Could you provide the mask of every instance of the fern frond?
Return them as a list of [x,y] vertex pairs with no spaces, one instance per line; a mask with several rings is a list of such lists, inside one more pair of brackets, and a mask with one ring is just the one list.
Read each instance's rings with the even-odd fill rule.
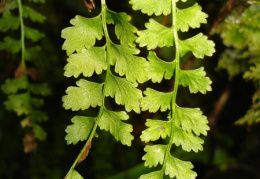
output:
[[[1,87],[4,93],[8,95],[7,99],[4,103],[7,110],[14,111],[19,116],[23,117],[23,120],[21,121],[22,127],[28,128],[32,131],[25,135],[25,137],[29,135],[34,139],[35,137],[39,140],[44,140],[47,134],[39,124],[39,123],[47,120],[48,118],[47,114],[39,109],[43,106],[44,102],[41,97],[49,95],[51,91],[46,84],[42,83],[31,83],[28,74],[27,75],[26,61],[31,61],[36,62],[37,54],[42,49],[38,46],[34,46],[30,48],[27,48],[27,39],[35,43],[45,36],[44,34],[33,28],[24,25],[24,19],[28,19],[34,22],[38,22],[42,23],[46,18],[42,15],[30,7],[23,5],[21,0],[19,0],[15,3],[10,5],[8,8],[4,9],[3,15],[0,21],[0,31],[5,32],[9,30],[16,30],[21,29],[16,34],[21,34],[20,39],[13,39],[12,37],[6,36],[0,43],[0,51],[5,50],[14,54],[21,52],[21,59],[20,66],[16,69],[15,79],[7,79]],[[35,149],[29,146],[25,142],[24,147],[25,152],[29,152]],[[39,0],[35,0],[32,2],[43,2],[45,1]]]
[[[62,31],[62,36],[65,40],[62,48],[67,51],[68,59],[68,63],[65,67],[65,76],[78,78],[82,74],[86,77],[91,77],[95,73],[98,75],[105,71],[106,75],[105,80],[101,82],[91,82],[84,79],[81,79],[76,83],[78,87],[68,87],[66,94],[63,98],[63,106],[67,109],[75,111],[88,109],[90,106],[95,107],[100,106],[98,115],[94,117],[82,116],[77,116],[72,119],[73,124],[68,126],[66,130],[67,133],[66,138],[68,144],[75,143],[86,140],[86,144],[75,161],[67,175],[67,178],[77,177],[82,178],[74,169],[76,165],[89,143],[95,137],[97,126],[101,129],[109,132],[114,136],[115,140],[119,141],[124,145],[130,146],[133,139],[132,133],[133,129],[132,125],[125,122],[129,117],[126,112],[134,111],[140,114],[140,100],[142,97],[142,92],[137,88],[138,82],[142,83],[148,80],[148,74],[147,70],[148,62],[144,58],[136,56],[141,52],[135,48],[135,42],[136,38],[135,34],[137,29],[129,23],[131,18],[127,14],[114,12],[108,9],[106,5],[105,0],[101,0],[102,11],[98,16],[91,18],[86,18],[81,16],[77,16],[70,22],[73,26],[66,28]],[[116,104],[125,106],[125,111],[113,111],[105,107],[105,99],[108,97],[114,98]],[[106,24],[113,24],[115,27],[115,33],[121,44],[116,44],[111,41]],[[96,47],[94,43],[104,37],[106,44],[102,47]]]
[[[163,145],[154,145],[146,146],[144,150],[146,153],[143,158],[145,161],[145,166],[154,167],[159,164],[162,165],[161,170],[142,175],[139,179],[163,179],[166,174],[171,178],[184,179],[192,179],[198,175],[193,170],[193,165],[189,162],[180,160],[172,156],[171,151],[172,145],[179,146],[185,151],[189,152],[192,151],[197,152],[203,150],[202,144],[205,142],[200,137],[201,134],[206,135],[209,128],[207,119],[202,113],[199,108],[181,108],[176,103],[178,87],[180,85],[188,87],[191,93],[195,93],[200,92],[204,94],[208,91],[211,91],[211,82],[209,78],[205,76],[206,74],[203,67],[193,70],[180,70],[180,60],[187,52],[192,52],[195,57],[200,58],[204,58],[204,56],[211,56],[215,52],[214,43],[201,33],[189,39],[183,40],[179,40],[178,31],[186,32],[190,28],[199,28],[201,23],[206,23],[207,15],[201,11],[202,8],[196,3],[192,6],[186,9],[178,9],[177,4],[178,0],[153,1],[131,0],[130,3],[133,4],[133,9],[141,9],[141,11],[150,15],[154,13],[156,15],[172,13],[172,27],[166,27],[151,19],[146,25],[147,30],[139,31],[137,41],[142,46],[147,46],[148,50],[158,48],[156,47],[175,46],[175,58],[170,62],[165,62],[158,58],[154,52],[149,52],[148,58],[149,62],[148,68],[151,73],[147,76],[154,82],[161,82],[163,78],[168,79],[174,78],[174,90],[171,92],[158,92],[148,87],[144,93],[145,97],[140,100],[142,110],[149,110],[149,112],[165,111],[169,110],[168,120],[152,119],[147,119],[146,125],[148,128],[142,132],[141,140],[145,142],[156,141],[160,138],[164,139],[169,138],[167,144]],[[186,2],[186,0],[181,1]]]

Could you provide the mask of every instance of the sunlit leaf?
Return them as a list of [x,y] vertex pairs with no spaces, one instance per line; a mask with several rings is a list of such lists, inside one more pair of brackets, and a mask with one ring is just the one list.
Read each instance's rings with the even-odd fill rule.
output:
[[181,129],[183,128],[175,126],[174,126],[172,130],[174,131],[172,135],[173,135],[173,142],[176,146],[180,146],[181,144],[182,149],[188,152],[190,152],[192,149],[194,152],[198,152],[200,150],[202,151],[203,149],[202,144],[205,142],[202,139],[197,136],[196,136],[191,132],[187,132]]
[[68,145],[73,143],[74,145],[80,141],[82,141],[87,140],[91,132],[95,122],[95,118],[91,117],[80,116],[76,116],[71,119],[71,120],[73,124],[68,126],[66,129],[66,132],[67,134],[65,138],[67,141],[67,143]]
[[63,98],[63,105],[65,109],[72,109],[73,111],[78,110],[84,110],[89,108],[90,106],[95,107],[98,105],[99,107],[102,103],[102,89],[103,85],[98,83],[92,82],[82,79],[76,83],[78,87],[68,87],[67,91],[66,89],[67,96],[66,94]]
[[176,177],[178,179],[195,179],[197,175],[196,172],[195,172],[190,169],[193,169],[193,166],[191,162],[182,161],[178,159],[173,157],[174,156],[170,156],[167,158],[166,165],[165,174],[170,176],[170,178],[172,178]]
[[94,71],[98,74],[101,74],[103,70],[107,70],[106,61],[106,56],[105,47],[92,47],[89,49],[84,49],[79,53],[72,54],[68,59],[68,63],[65,67],[65,76],[69,77],[73,76],[76,78],[81,74],[86,77],[89,77],[93,75]]
[[200,134],[207,135],[207,131],[209,130],[208,121],[206,117],[207,116],[202,115],[202,111],[198,108],[184,108],[178,107],[176,104],[176,119],[174,120],[176,125],[184,130],[188,132],[192,132],[192,131],[197,135],[199,136]]
[[150,112],[156,112],[160,109],[161,111],[165,111],[171,107],[171,101],[172,93],[167,93],[159,92],[150,88],[147,88],[145,92],[144,90],[144,93],[146,96],[140,100],[141,104],[142,111],[150,110],[148,111]]
[[138,89],[135,87],[137,86],[129,82],[125,79],[123,78],[117,77],[111,74],[107,82],[106,81],[107,85],[105,91],[105,95],[108,96],[112,96],[110,97],[115,98],[115,102],[118,104],[125,105],[125,107],[126,111],[130,111],[133,110],[138,113],[140,113],[140,110],[139,101],[142,97],[142,92]]
[[70,173],[68,173],[68,175],[64,178],[67,179],[84,179],[76,170],[72,169]]
[[137,32],[138,36],[136,42],[139,43],[140,47],[148,46],[147,47],[148,50],[154,49],[157,47],[162,47],[166,46],[168,47],[173,45],[174,39],[174,34],[172,29],[164,26],[152,19],[150,19],[148,24],[147,22],[144,26],[148,29],[147,30],[139,31]]
[[194,28],[199,28],[201,23],[207,23],[206,17],[207,19],[208,15],[201,11],[202,7],[197,4],[199,3],[195,3],[194,5],[188,8],[182,10],[178,9],[177,14],[177,25],[178,29],[179,29],[183,32],[185,32],[189,30],[189,27]]
[[125,44],[129,45],[130,47],[134,47],[136,46],[134,42],[136,38],[135,34],[133,34],[137,32],[137,29],[132,25],[129,22],[131,19],[132,18],[125,13],[117,13],[108,9],[107,10],[106,18],[108,24],[115,24],[115,32],[122,45]]
[[212,56],[215,51],[214,47],[215,45],[213,41],[209,40],[207,40],[207,36],[206,36],[201,33],[200,33],[195,36],[191,38],[182,41],[181,39],[180,44],[181,56],[184,56],[187,52],[191,51],[196,58],[204,58],[205,54],[207,56]]
[[148,75],[149,79],[151,79],[153,83],[157,82],[159,83],[161,82],[163,78],[168,80],[172,78],[175,68],[175,61],[171,62],[167,62],[163,61],[156,56],[155,52],[150,51],[148,57],[147,57],[149,61],[148,71],[149,71]]
[[146,154],[144,155],[142,159],[145,160],[145,166],[151,167],[154,166],[158,166],[156,165],[161,164],[162,166],[164,159],[167,147],[167,145],[151,145],[153,146],[146,145],[144,151],[145,149]]
[[110,44],[109,56],[109,60],[111,64],[111,65],[115,65],[115,72],[119,74],[121,76],[125,75],[127,80],[134,83],[137,81],[140,83],[142,83],[148,80],[148,74],[147,69],[148,63],[145,58],[134,56],[139,53],[139,50],[131,48],[125,45],[120,45]]
[[171,130],[171,123],[168,121],[157,120],[151,119],[147,119],[147,122],[145,124],[148,128],[146,130],[142,131],[142,135],[140,136],[141,140],[147,143],[147,142],[151,141],[155,141],[159,139],[161,137],[163,139],[164,139],[168,136],[170,136]]
[[[62,49],[67,51],[67,56],[71,55],[74,51],[78,52],[78,53],[82,51],[84,47],[88,49],[94,45],[96,41],[96,39],[101,40],[101,39],[103,35],[103,30],[101,18],[102,17],[98,16],[94,18],[87,18],[77,15],[75,18],[70,21],[73,26],[71,27],[66,28],[62,30],[62,35],[61,35],[65,40],[64,45],[63,43]],[[87,32],[86,34],[86,30],[87,28]]]
[[141,175],[139,179],[158,179],[160,177],[161,173],[161,171],[154,171],[156,172],[152,172],[147,174]]
[[133,130],[133,129],[132,125],[122,122],[122,120],[127,120],[129,117],[126,112],[122,111],[121,112],[117,112],[111,111],[104,109],[103,114],[100,120],[99,125],[100,129],[103,129],[110,132],[115,138],[118,142],[118,139],[122,144],[126,145],[131,146],[131,142],[134,138],[131,134],[131,133]]
[[212,81],[207,77],[205,77],[206,73],[204,70],[204,67],[201,67],[201,68],[193,70],[184,70],[180,72],[180,84],[184,86],[184,87],[188,86],[191,93],[195,93],[200,92],[204,94],[208,91],[210,91],[212,90],[211,85]]
[[133,5],[133,9],[136,10],[140,10],[144,13],[149,15],[150,17],[152,14],[156,14],[154,15],[158,16],[162,14],[167,15],[171,13],[171,0],[159,0],[161,1],[155,0],[130,0],[130,2],[129,3]]

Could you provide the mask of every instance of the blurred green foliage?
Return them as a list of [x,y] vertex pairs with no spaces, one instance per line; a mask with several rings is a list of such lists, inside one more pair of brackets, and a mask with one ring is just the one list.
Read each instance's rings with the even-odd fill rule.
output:
[[252,2],[251,3],[248,7],[239,6],[235,8],[232,12],[225,20],[216,30],[220,35],[223,40],[223,43],[228,47],[221,55],[218,65],[218,69],[225,69],[228,71],[230,79],[234,78],[235,75],[242,74],[244,79],[253,81],[256,91],[252,98],[252,104],[249,110],[247,111],[245,116],[239,119],[236,123],[241,125],[246,124],[251,125],[255,123],[260,122],[260,50],[259,52],[260,44],[260,4]]

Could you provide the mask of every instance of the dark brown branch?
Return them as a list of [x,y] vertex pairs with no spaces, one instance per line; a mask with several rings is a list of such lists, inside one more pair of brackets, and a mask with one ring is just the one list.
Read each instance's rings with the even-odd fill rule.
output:
[[91,12],[94,8],[95,10],[95,4],[93,0],[83,0],[84,3],[89,12]]
[[214,109],[211,114],[209,118],[209,126],[214,129],[214,128],[216,125],[218,118],[218,117],[226,103],[230,95],[230,88],[228,87],[227,86],[225,90],[224,90],[216,104]]

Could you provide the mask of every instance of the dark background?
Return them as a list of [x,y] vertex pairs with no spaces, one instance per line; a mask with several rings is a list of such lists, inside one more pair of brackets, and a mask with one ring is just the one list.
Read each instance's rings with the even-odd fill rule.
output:
[[[234,125],[234,122],[245,115],[251,104],[252,96],[255,90],[252,83],[243,79],[241,74],[229,81],[227,71],[216,69],[220,55],[226,48],[218,34],[210,35],[211,28],[218,18],[220,10],[225,4],[225,0],[215,0],[211,1],[199,0],[198,2],[209,16],[207,24],[196,30],[191,30],[187,33],[179,34],[183,38],[189,37],[199,32],[203,32],[216,43],[216,52],[213,57],[195,61],[192,56],[185,56],[181,64],[183,68],[192,69],[204,65],[208,75],[213,82],[212,86],[213,90],[205,95],[197,94],[190,94],[186,88],[180,87],[177,97],[177,101],[180,106],[191,107],[200,107],[205,115],[209,118],[211,130],[205,140],[204,151],[198,153],[190,152],[184,152],[178,147],[173,147],[173,155],[184,160],[190,160],[195,166],[194,170],[198,173],[198,178],[212,179],[219,178],[226,179],[235,178],[239,179],[248,178],[252,179],[259,178],[260,161],[259,124],[252,127]],[[37,66],[40,70],[40,80],[48,83],[53,93],[45,99],[44,110],[48,112],[49,120],[41,125],[46,131],[48,135],[45,141],[39,142],[37,149],[28,154],[24,154],[22,140],[25,130],[20,127],[20,119],[14,112],[6,111],[2,102],[0,104],[0,178],[5,179],[64,178],[84,144],[80,142],[76,145],[66,145],[65,136],[65,130],[67,125],[71,124],[70,119],[78,112],[66,111],[62,106],[62,98],[67,87],[75,84],[76,79],[63,77],[63,68],[66,63],[66,52],[60,49],[64,41],[60,36],[63,28],[70,26],[69,21],[77,14],[88,17],[93,17],[100,13],[100,2],[95,0],[96,8],[91,14],[86,9],[82,0],[47,0],[45,4],[29,4],[47,17],[44,24],[30,24],[45,34],[45,38],[39,42],[43,50]],[[145,145],[139,138],[141,131],[145,129],[144,123],[147,117],[152,118],[153,114],[145,112],[139,115],[132,112],[130,121],[134,126],[133,134],[135,138],[130,148],[123,146],[115,140],[108,132],[98,131],[100,137],[93,140],[92,147],[88,157],[76,168],[82,176],[86,178],[101,179],[105,178],[114,179],[134,179],[153,169],[144,168],[142,158],[144,154],[143,149]],[[131,23],[140,30],[144,30],[144,23],[148,22],[149,17],[138,11],[133,11],[128,0],[107,0],[107,7],[117,12],[125,12],[132,16]],[[19,62],[6,59],[7,52],[0,52],[0,83],[2,84],[6,78],[12,77],[12,74]],[[171,88],[171,81],[165,79],[161,85],[155,85],[150,82],[140,85],[141,90],[151,86],[166,92]],[[173,55],[173,48],[164,48],[155,50],[164,60],[170,60]],[[164,19],[169,26],[167,18],[160,16],[155,18],[161,23]],[[145,48],[141,48],[141,56],[146,56],[147,52]],[[6,96],[0,91],[1,102],[5,100]],[[85,113],[94,113],[96,109],[89,109]],[[194,0],[190,0],[186,5],[193,4]],[[220,97],[224,98],[224,103],[219,102]],[[158,113],[157,116],[165,116],[165,113]],[[1,41],[5,34],[0,33]],[[117,107],[110,99],[112,106]],[[179,7],[186,7],[182,3]],[[6,73],[8,67],[10,73]],[[111,32],[112,40],[114,35]]]

